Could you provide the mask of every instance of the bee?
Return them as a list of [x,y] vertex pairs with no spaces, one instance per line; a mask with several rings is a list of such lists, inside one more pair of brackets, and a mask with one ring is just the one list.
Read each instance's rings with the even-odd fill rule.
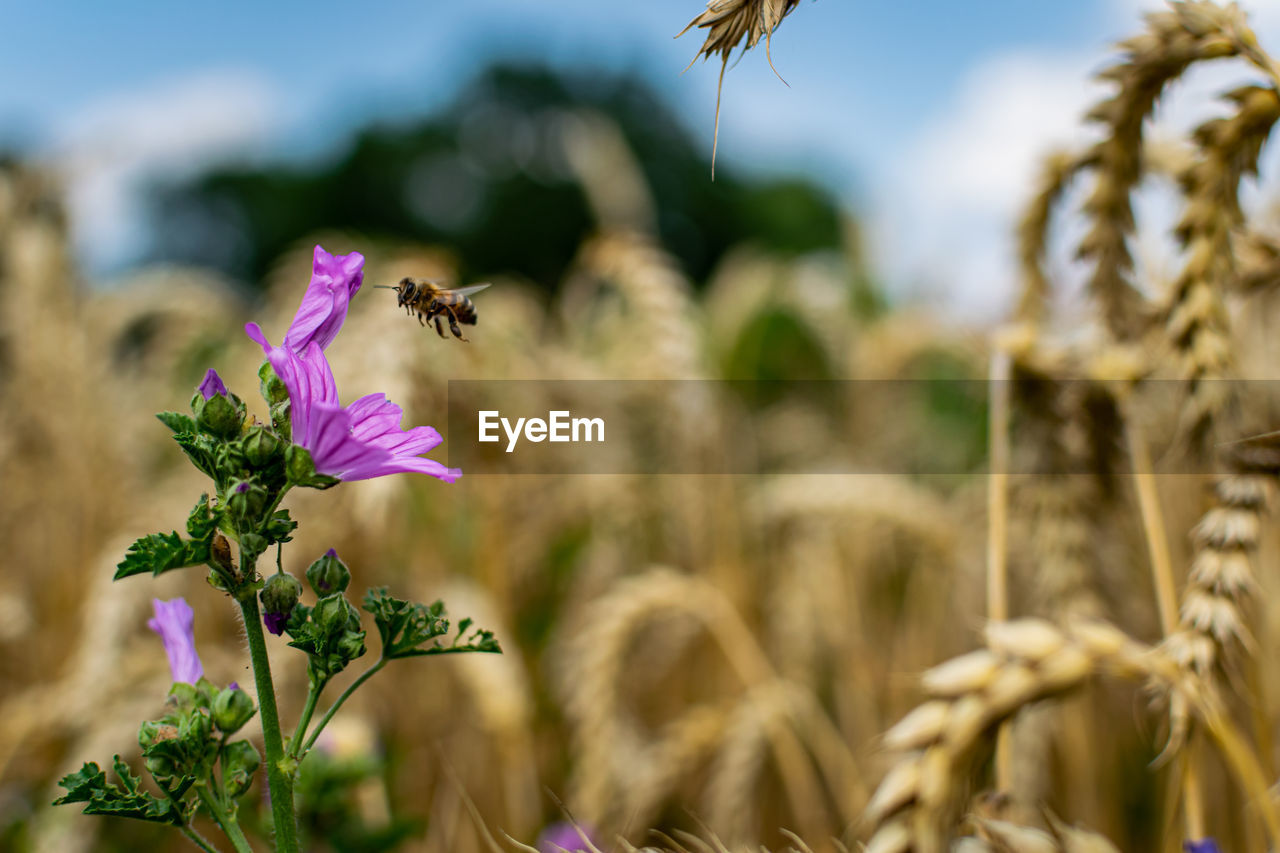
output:
[[417,314],[420,324],[425,325],[433,321],[439,336],[444,338],[442,318],[447,318],[450,330],[454,337],[462,341],[467,341],[458,324],[477,325],[477,313],[470,296],[490,286],[486,283],[455,289],[444,288],[438,280],[405,277],[395,286],[377,286],[397,291],[398,306],[405,308],[409,315]]

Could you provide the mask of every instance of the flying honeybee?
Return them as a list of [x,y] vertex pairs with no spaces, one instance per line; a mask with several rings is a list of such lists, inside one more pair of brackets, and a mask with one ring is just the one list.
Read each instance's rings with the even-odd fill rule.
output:
[[490,286],[486,283],[455,289],[445,288],[440,281],[405,277],[395,286],[377,286],[397,291],[398,305],[405,308],[410,315],[417,314],[420,323],[424,326],[433,321],[439,336],[444,337],[442,318],[447,318],[450,330],[457,340],[467,341],[458,324],[476,325],[477,313],[470,296]]

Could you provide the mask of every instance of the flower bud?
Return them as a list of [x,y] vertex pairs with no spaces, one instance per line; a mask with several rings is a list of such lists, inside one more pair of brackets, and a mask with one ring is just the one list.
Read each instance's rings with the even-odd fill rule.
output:
[[226,439],[234,438],[240,434],[245,416],[245,409],[226,394],[218,393],[206,399],[200,398],[194,400],[194,410],[198,427],[203,431],[214,436]]
[[314,562],[306,571],[307,580],[318,597],[324,597],[336,593],[344,592],[348,586],[351,578],[350,572],[345,565],[337,556],[335,550],[331,548],[320,558]]
[[229,794],[233,797],[240,797],[249,787],[254,775],[261,763],[261,758],[255,747],[248,741],[238,741],[226,745],[223,750],[221,759],[224,783]]
[[347,631],[337,644],[337,653],[346,661],[354,660],[365,654],[364,631]]
[[268,504],[268,496],[266,490],[250,481],[243,480],[232,483],[228,491],[227,505],[233,517],[243,521],[257,521]]
[[272,406],[286,402],[289,398],[287,388],[284,383],[275,373],[269,361],[264,361],[257,372],[260,380],[260,391],[264,399]]
[[214,699],[212,707],[213,720],[218,729],[226,734],[233,734],[246,724],[256,711],[255,705],[247,693],[234,684],[219,693]]
[[344,630],[348,627],[352,613],[352,607],[341,594],[333,594],[319,600],[312,611],[311,618],[321,636],[328,636]]
[[291,575],[286,573],[277,573],[268,578],[260,594],[264,612],[264,624],[271,633],[278,635],[282,633],[290,615],[302,592],[302,583]]
[[268,467],[280,455],[282,446],[280,441],[273,432],[264,427],[254,427],[249,430],[247,437],[242,442],[243,451],[249,465],[256,469],[262,469]]

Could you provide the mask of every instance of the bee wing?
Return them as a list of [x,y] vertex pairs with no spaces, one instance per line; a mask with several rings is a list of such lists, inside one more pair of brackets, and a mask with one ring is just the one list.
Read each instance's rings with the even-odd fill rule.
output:
[[461,296],[469,296],[479,292],[491,286],[491,283],[482,283],[474,285],[450,290],[451,293]]

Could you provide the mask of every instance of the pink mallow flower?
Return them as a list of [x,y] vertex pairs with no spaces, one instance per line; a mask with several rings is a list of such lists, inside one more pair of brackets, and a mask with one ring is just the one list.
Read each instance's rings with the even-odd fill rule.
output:
[[192,610],[182,597],[167,601],[153,599],[154,617],[146,623],[150,629],[160,635],[169,661],[173,681],[195,685],[203,675],[203,667],[194,646],[194,618]]
[[323,351],[345,319],[351,294],[361,285],[363,258],[357,253],[345,256],[331,256],[317,245],[312,282],[281,346],[272,346],[256,323],[247,324],[246,333],[262,347],[273,369],[288,389],[291,405],[292,441],[310,451],[317,472],[348,482],[403,472],[423,473],[453,483],[462,472],[421,456],[443,442],[436,429],[426,426],[401,429],[403,410],[380,394],[369,394],[342,408],[333,374]]

